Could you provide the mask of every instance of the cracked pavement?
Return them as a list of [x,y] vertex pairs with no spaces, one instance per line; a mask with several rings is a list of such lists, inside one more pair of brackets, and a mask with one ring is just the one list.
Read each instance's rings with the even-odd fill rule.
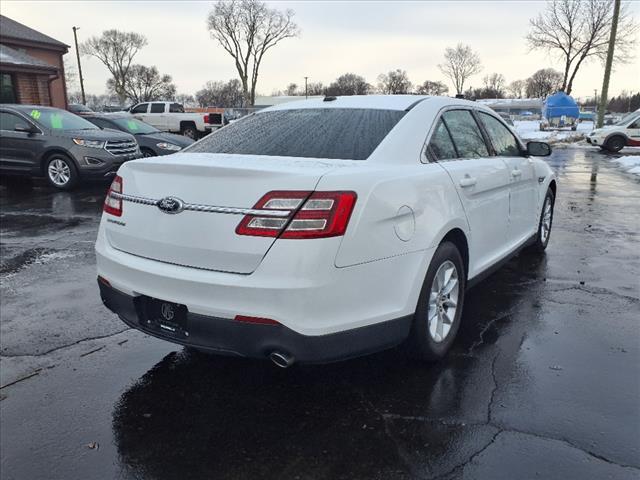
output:
[[337,364],[276,369],[270,363],[200,355],[129,329],[101,305],[96,287],[93,245],[106,185],[90,185],[70,193],[53,192],[39,182],[19,182],[4,178],[0,187],[0,295],[0,431],[2,479],[210,479],[567,479],[640,479],[640,180],[618,170],[603,154],[586,148],[556,149],[548,161],[559,175],[559,192],[550,245],[545,256],[520,255],[468,293],[459,337],[450,355],[440,364],[423,365],[410,361],[400,348]]

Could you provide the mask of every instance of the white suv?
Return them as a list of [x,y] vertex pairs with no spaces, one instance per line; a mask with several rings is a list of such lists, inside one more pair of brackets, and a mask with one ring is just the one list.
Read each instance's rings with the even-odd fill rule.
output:
[[615,153],[619,151],[626,146],[640,146],[640,109],[627,115],[621,120],[613,125],[607,126],[593,130],[587,137],[587,142],[591,144]]
[[394,346],[404,341],[417,356],[431,361],[442,357],[451,346],[459,327],[466,288],[528,244],[542,251],[549,241],[557,179],[547,164],[529,156],[550,154],[549,145],[531,141],[526,147],[494,111],[472,102],[445,97],[401,96],[360,96],[306,100],[269,108],[235,122],[174,155],[128,162],[121,168],[108,193],[96,245],[99,287],[104,303],[132,327],[173,342],[223,354],[270,358],[281,367],[297,362],[334,361]]

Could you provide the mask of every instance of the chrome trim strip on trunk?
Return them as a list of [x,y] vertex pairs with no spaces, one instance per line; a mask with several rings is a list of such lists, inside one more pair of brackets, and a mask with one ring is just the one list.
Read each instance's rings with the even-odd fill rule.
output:
[[[276,217],[280,218],[289,217],[291,210],[257,209],[252,209],[229,207],[225,207],[205,205],[184,203],[183,211],[191,211],[211,213],[217,213],[239,215],[250,215],[266,217]],[[138,204],[157,206],[159,199],[155,199],[111,192],[110,195],[112,198]]]

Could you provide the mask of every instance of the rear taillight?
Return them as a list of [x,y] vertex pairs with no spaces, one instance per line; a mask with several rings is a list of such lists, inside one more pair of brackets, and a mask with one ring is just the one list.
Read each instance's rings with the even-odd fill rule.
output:
[[111,193],[122,194],[123,192],[123,179],[119,176],[115,176],[115,177],[107,193],[104,204],[103,210],[107,213],[114,216],[120,217],[122,214],[122,198],[115,198]]
[[203,119],[204,121],[204,123],[208,124],[210,123],[210,119],[209,115],[204,115]]
[[246,215],[236,229],[238,235],[277,237],[285,239],[301,239],[324,238],[344,235],[357,198],[356,192],[348,191],[326,192],[288,191],[275,191],[268,193],[254,206],[254,210],[286,210],[290,212],[287,217],[275,217],[255,215]]

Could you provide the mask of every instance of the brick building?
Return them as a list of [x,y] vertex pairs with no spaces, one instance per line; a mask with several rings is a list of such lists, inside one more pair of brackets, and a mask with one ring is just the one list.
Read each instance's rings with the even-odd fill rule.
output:
[[0,15],[0,103],[14,103],[46,105],[61,108],[67,108],[67,98],[64,71],[63,55],[68,52],[69,46],[7,17]]

